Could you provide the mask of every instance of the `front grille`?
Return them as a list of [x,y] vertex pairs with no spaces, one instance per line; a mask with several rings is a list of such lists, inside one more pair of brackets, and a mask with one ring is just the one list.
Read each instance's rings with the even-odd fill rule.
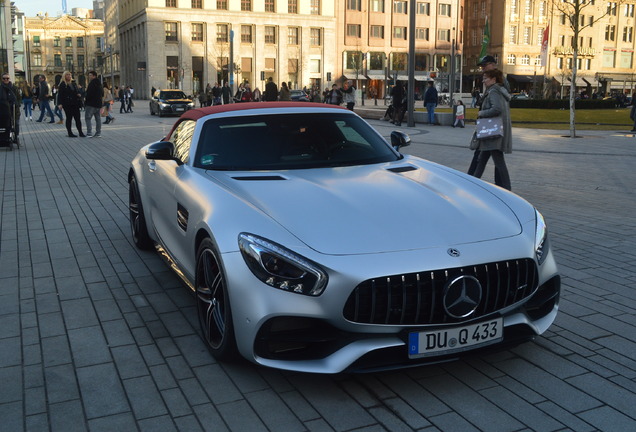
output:
[[[382,277],[365,281],[358,285],[349,297],[344,308],[344,318],[352,322],[367,324],[394,325],[416,325],[452,323],[469,320],[485,316],[519,302],[531,296],[537,287],[538,277],[535,261],[529,259],[519,259],[464,267]],[[482,289],[482,297],[477,309],[466,319],[456,319],[447,314],[443,305],[443,295],[448,282],[462,275],[474,276],[480,282]]]

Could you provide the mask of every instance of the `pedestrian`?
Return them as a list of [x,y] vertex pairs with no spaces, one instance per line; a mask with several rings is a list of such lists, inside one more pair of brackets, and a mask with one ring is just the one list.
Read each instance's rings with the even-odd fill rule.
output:
[[480,92],[478,88],[476,87],[475,86],[471,94],[472,98],[471,103],[471,108],[475,108],[476,107],[480,97]]
[[206,93],[206,100],[208,104],[208,106],[213,105],[221,105],[222,101],[222,89],[218,82],[216,82],[214,86],[215,87],[212,87],[209,93]]
[[116,85],[115,89],[115,93],[120,103],[120,114],[121,114],[125,113],[126,107],[125,95],[124,88],[122,87],[117,87]]
[[33,96],[32,92],[31,87],[28,82],[24,81],[21,83],[22,99],[24,108],[25,122],[28,118],[28,120],[32,121],[32,114]]
[[104,92],[103,93],[103,103],[102,108],[103,112],[100,114],[106,118],[103,124],[108,124],[114,122],[115,118],[111,115],[111,108],[114,101],[110,88],[107,82],[104,82],[103,85]]
[[453,129],[454,128],[459,125],[460,128],[464,128],[465,108],[463,102],[459,99],[456,104],[455,117],[455,121],[453,125]]
[[401,81],[397,81],[395,85],[391,91],[392,102],[391,104],[393,108],[392,113],[392,117],[391,122],[397,126],[401,126],[401,121],[403,117],[404,107],[403,102],[405,98],[405,91],[403,85]]
[[353,83],[354,82],[350,80],[345,83],[343,90],[343,98],[346,105],[347,109],[354,111],[354,107],[356,102],[356,88]]
[[78,137],[71,130],[73,118],[80,137],[85,137],[85,136],[82,130],[82,125],[80,115],[80,111],[81,95],[79,89],[73,79],[70,71],[66,71],[62,74],[63,78],[59,85],[58,98],[58,108],[62,109],[63,107],[66,117],[66,128],[68,133],[68,137]]
[[60,120],[55,123],[59,124],[63,124],[64,123],[64,119],[62,111],[58,102],[59,90],[59,89],[58,85],[54,85],[52,91],[52,97],[54,104],[54,111],[53,109],[54,114],[58,116]]
[[254,103],[255,102],[260,102],[262,97],[261,92],[257,86],[254,90],[252,95]]
[[265,91],[263,95],[264,100],[267,101],[274,101],[278,100],[278,89],[277,85],[273,82],[273,78],[269,77],[267,82],[265,86]]
[[125,113],[133,113],[133,109],[134,105],[133,98],[134,90],[132,86],[127,86],[124,92],[126,100],[126,106]]
[[634,101],[634,99],[632,99],[632,107],[630,111],[630,118],[633,122],[633,126],[631,132],[636,132],[636,104]]
[[231,90],[229,86],[229,83],[226,81],[221,89],[221,93],[223,104],[229,104],[230,100]]
[[46,113],[49,115],[51,119],[48,123],[55,123],[55,118],[50,106],[50,101],[51,91],[47,81],[46,80],[46,76],[42,74],[39,78],[38,98],[39,102],[40,116],[36,122],[42,122],[42,121]]
[[152,85],[151,92],[151,97],[154,97],[155,91],[156,93],[156,88],[153,86]]
[[424,106],[426,107],[428,115],[428,121],[429,125],[435,125],[435,107],[437,106],[438,98],[438,93],[433,81],[429,81],[428,84],[429,86],[425,93],[424,98]]
[[279,94],[279,101],[291,101],[291,93],[288,86],[286,82],[283,81],[281,85],[280,91]]
[[14,117],[12,126],[16,137],[19,135],[19,124],[20,106],[19,93],[16,87],[11,83],[10,76],[7,72],[2,75],[2,80],[0,84],[0,104],[4,105],[7,113],[14,112]]
[[[85,118],[88,137],[101,137],[101,120],[100,111],[103,105],[103,99],[104,91],[97,77],[97,73],[93,70],[88,73],[89,82],[86,93],[85,102]],[[92,126],[91,122],[94,117],[96,124],[95,135],[92,134]]]
[[504,157],[504,153],[512,153],[512,147],[511,124],[509,102],[511,98],[510,94],[506,89],[503,83],[503,73],[497,69],[493,70],[488,70],[483,72],[483,81],[486,87],[481,107],[478,113],[478,118],[484,118],[501,117],[503,125],[503,136],[492,138],[478,140],[479,159],[473,175],[478,178],[482,176],[486,165],[491,156],[499,173],[500,180],[494,180],[497,185],[511,191],[511,183]]

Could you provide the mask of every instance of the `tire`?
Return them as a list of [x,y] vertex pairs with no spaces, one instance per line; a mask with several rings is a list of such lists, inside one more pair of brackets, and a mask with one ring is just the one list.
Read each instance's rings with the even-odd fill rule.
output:
[[133,241],[138,248],[144,250],[149,250],[153,248],[154,244],[148,233],[145,218],[138,187],[137,185],[136,178],[133,176],[130,181],[129,186],[129,217],[132,237]]
[[219,361],[232,361],[238,359],[238,352],[235,339],[231,310],[224,273],[218,257],[219,255],[212,241],[207,238],[202,241],[198,249],[196,265],[195,288],[197,311],[203,337],[212,355]]
[[163,113],[160,109],[158,113],[158,114],[160,118],[164,117]]

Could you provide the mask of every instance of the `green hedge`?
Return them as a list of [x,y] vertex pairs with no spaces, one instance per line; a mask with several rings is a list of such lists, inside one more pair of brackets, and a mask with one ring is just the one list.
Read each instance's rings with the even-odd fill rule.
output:
[[[510,108],[529,108],[552,109],[569,109],[570,105],[568,99],[514,99],[510,101]],[[575,102],[575,109],[614,109],[616,106],[615,101],[611,99],[607,100],[593,99],[577,99]]]

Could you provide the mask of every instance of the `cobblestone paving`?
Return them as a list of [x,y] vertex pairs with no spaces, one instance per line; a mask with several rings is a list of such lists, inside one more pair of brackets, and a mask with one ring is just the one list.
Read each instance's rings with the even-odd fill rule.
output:
[[[149,116],[142,100],[136,113],[118,116],[114,124],[103,126],[102,138],[67,138],[63,125],[23,122],[23,149],[12,151],[0,149],[0,431],[366,431],[636,431],[636,192],[636,136],[618,132],[583,132],[583,138],[567,139],[552,131],[514,130],[514,153],[507,156],[514,191],[536,205],[545,214],[563,278],[562,308],[555,324],[544,336],[516,348],[445,364],[372,374],[324,376],[275,371],[247,363],[219,364],[210,356],[199,337],[192,296],[155,253],[135,250],[129,237],[126,173],[130,159],[143,144],[163,137],[175,120]],[[403,128],[414,140],[409,152],[464,171],[472,155],[466,148],[472,130],[418,125],[415,129]],[[386,137],[392,129],[388,123],[372,120],[372,124]]]

